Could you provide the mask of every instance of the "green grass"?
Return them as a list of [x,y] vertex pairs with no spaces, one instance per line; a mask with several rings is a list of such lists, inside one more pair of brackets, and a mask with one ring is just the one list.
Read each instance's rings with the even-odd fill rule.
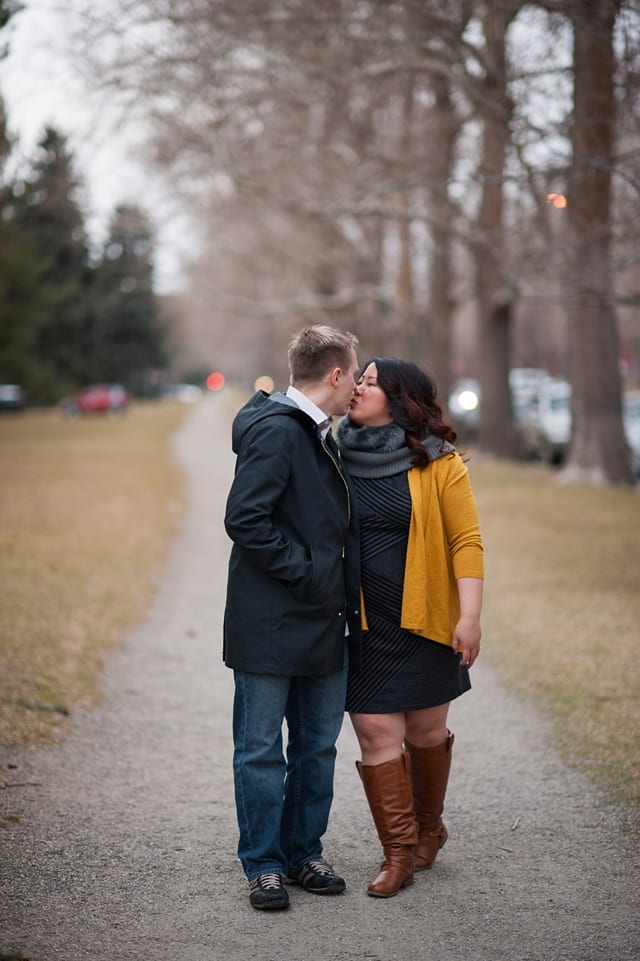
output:
[[119,642],[125,630],[135,624],[147,608],[183,506],[180,474],[169,455],[169,441],[185,411],[177,404],[134,405],[123,418],[89,417],[66,421],[55,411],[0,418],[0,578],[2,601],[0,608],[0,743],[12,749],[51,738],[77,705],[95,699],[104,650]]
[[629,812],[629,824],[637,831],[640,785],[637,755],[639,729],[640,659],[637,648],[640,635],[640,492],[627,489],[559,486],[556,475],[540,468],[490,463],[471,459],[470,470],[480,512],[487,558],[486,596],[483,620],[484,656],[510,685],[553,717],[556,743],[567,761],[580,766]]

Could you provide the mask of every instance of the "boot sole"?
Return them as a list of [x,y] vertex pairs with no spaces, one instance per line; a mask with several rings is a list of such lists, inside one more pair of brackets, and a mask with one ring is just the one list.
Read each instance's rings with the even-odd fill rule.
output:
[[388,893],[375,892],[367,889],[368,896],[385,899],[396,896],[400,891],[414,883],[414,879],[412,878],[403,883],[398,889],[392,892]]
[[271,902],[267,902],[260,904],[251,903],[251,907],[257,910],[265,910],[269,911],[274,910],[283,910],[290,907],[290,901],[273,901]]

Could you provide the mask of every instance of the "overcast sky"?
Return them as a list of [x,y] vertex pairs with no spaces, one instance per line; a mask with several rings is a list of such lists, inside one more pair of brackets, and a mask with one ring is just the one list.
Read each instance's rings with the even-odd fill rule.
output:
[[10,46],[9,56],[0,63],[0,89],[6,105],[10,131],[20,138],[15,157],[29,157],[47,122],[68,136],[69,144],[76,159],[76,170],[86,184],[83,205],[91,238],[99,242],[104,238],[110,214],[119,202],[138,202],[153,216],[158,225],[157,285],[161,292],[178,286],[180,249],[185,247],[184,228],[171,217],[169,204],[162,202],[166,190],[151,178],[141,162],[136,161],[132,133],[122,129],[112,130],[103,115],[97,115],[91,99],[82,88],[67,55],[66,38],[75,15],[70,4],[61,4],[51,0],[27,0],[26,9],[14,17],[3,33]]

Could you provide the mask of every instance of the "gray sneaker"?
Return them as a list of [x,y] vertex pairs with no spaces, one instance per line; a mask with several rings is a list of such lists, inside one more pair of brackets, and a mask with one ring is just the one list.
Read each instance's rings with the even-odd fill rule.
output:
[[274,873],[260,874],[255,878],[249,881],[250,903],[255,909],[270,910],[275,910],[287,908],[290,902],[288,893],[284,885],[282,876]]

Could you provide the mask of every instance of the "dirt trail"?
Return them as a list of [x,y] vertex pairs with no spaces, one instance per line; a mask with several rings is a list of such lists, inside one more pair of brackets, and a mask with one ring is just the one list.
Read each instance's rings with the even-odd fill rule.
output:
[[249,908],[245,882],[235,857],[236,832],[231,773],[231,674],[220,661],[220,636],[228,544],[220,519],[233,468],[222,398],[212,397],[193,410],[176,439],[176,455],[188,474],[190,508],[155,601],[146,620],[107,661],[104,704],[78,718],[63,745],[0,758],[18,766],[9,773],[15,785],[0,792],[1,813],[21,814],[20,824],[1,820],[0,951],[19,947],[34,961],[157,961],[466,961],[630,961],[640,956],[637,853],[621,833],[618,819],[580,775],[568,770],[550,750],[545,722],[503,690],[486,666],[473,668],[474,690],[454,705],[450,720],[457,739],[446,813],[451,838],[434,868],[398,897],[384,901],[366,897],[365,886],[380,857],[372,825],[355,771],[356,745],[347,720],[340,739],[335,801],[324,853],[347,878],[348,890],[342,897],[321,898],[293,888],[291,910],[264,915]]

